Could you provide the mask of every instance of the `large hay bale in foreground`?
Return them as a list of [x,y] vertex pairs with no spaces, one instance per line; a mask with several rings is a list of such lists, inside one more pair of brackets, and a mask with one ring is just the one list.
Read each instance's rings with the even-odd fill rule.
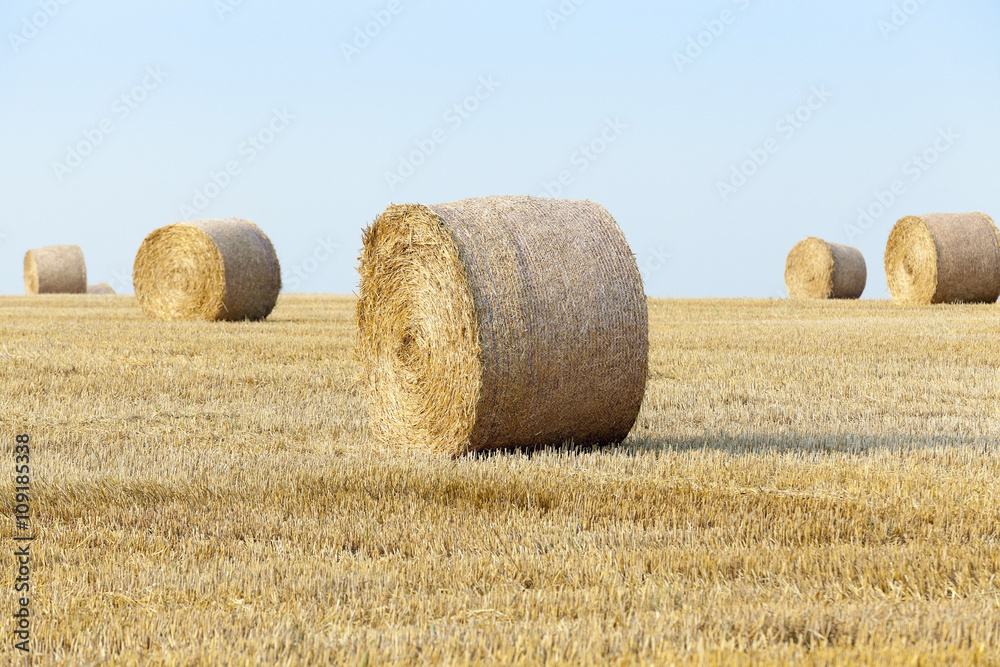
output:
[[866,263],[862,254],[858,249],[810,237],[796,244],[787,257],[784,277],[789,296],[794,299],[859,299],[865,289],[867,277]]
[[631,432],[643,398],[647,375],[648,330],[647,307],[636,260],[616,222],[604,208],[592,202],[515,197],[489,197],[433,206],[391,205],[364,233],[360,262],[357,351],[372,429],[380,441],[458,456],[466,452],[558,444],[571,439],[578,445],[620,442]]
[[87,294],[92,295],[115,295],[114,289],[106,283],[99,283],[99,284],[87,286]]
[[189,221],[165,226],[150,233],[139,247],[133,270],[134,289],[141,306],[148,317],[161,320],[260,320],[266,318],[274,308],[281,285],[280,266],[272,244],[266,235],[255,225],[245,220],[232,218]]
[[990,217],[981,213],[937,214],[906,217],[897,222],[890,235],[885,252],[885,267],[888,286],[894,300],[905,303],[923,304],[952,303],[994,303],[1000,295],[1000,233]]
[[30,295],[41,294],[84,294],[87,290],[86,266],[82,250],[78,245],[61,245],[32,249],[26,253],[24,261],[24,277],[26,293]]

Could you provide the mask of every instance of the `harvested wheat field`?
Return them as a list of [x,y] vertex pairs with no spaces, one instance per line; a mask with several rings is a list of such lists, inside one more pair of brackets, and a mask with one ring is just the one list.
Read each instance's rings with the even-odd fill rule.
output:
[[[904,307],[884,302],[650,301],[650,384],[635,430],[620,448],[580,451],[570,448],[449,458],[384,448],[366,434],[354,350],[353,298],[282,296],[267,322],[165,323],[147,320],[133,297],[48,297],[0,297],[5,470],[13,471],[14,433],[28,432],[33,442],[33,664],[524,664],[665,664],[996,663],[1000,652],[1000,339],[995,305]],[[10,592],[1,624],[4,662],[14,659]],[[12,592],[16,570],[9,550],[0,563],[2,586]],[[0,477],[0,493],[13,510],[11,472]],[[2,518],[6,536],[16,529],[10,510]]]

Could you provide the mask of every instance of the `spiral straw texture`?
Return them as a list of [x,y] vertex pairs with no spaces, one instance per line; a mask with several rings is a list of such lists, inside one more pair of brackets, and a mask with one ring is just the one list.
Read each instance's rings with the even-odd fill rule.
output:
[[281,285],[280,268],[276,254],[268,237],[256,226],[245,220],[233,218],[191,221],[169,225],[151,232],[139,247],[133,270],[133,281],[136,295],[144,312],[150,318],[162,320],[260,320],[266,318],[274,308]]
[[858,249],[810,237],[796,244],[787,257],[784,277],[789,296],[794,299],[859,299],[865,289],[867,277],[866,263],[862,254]]
[[1000,295],[1000,233],[990,217],[981,213],[937,214],[905,217],[895,224],[888,240],[885,256],[886,276],[891,295],[898,302],[916,304],[962,303],[994,303]]
[[536,447],[571,440],[580,445],[620,442],[629,434],[643,399],[647,375],[648,337],[647,306],[636,261],[618,225],[604,208],[591,202],[515,197],[489,197],[433,206],[391,205],[364,233],[360,265],[357,350],[372,429],[381,441],[457,456],[470,451]]

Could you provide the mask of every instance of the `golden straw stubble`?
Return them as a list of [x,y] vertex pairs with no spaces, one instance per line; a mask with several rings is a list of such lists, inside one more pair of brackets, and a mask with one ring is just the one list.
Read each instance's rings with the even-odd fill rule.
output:
[[60,245],[43,247],[30,250],[26,253],[24,260],[24,277],[26,293],[30,295],[43,294],[84,294],[87,290],[86,266],[82,250],[78,245]]
[[1000,233],[990,217],[981,213],[935,214],[904,217],[895,224],[887,243],[885,257],[886,278],[891,295],[896,302],[916,304],[963,303],[994,303],[1000,295]]
[[274,308],[281,286],[280,267],[271,241],[255,224],[237,218],[188,221],[161,227],[148,235],[137,252],[133,272],[134,288],[142,309],[148,317],[160,320],[202,320],[213,321],[260,320],[266,318]]
[[471,451],[543,446],[572,440],[580,446],[623,441],[634,424],[644,394],[648,360],[647,309],[638,268],[622,232],[608,212],[597,204],[522,197],[489,197],[433,206],[412,205],[390,206],[364,233],[360,266],[357,351],[372,430],[378,439],[393,446],[407,446],[456,456]]
[[789,296],[794,299],[858,299],[863,293],[866,285],[867,275],[866,263],[861,252],[855,248],[825,241],[815,237],[810,237],[796,244],[787,256],[784,276]]

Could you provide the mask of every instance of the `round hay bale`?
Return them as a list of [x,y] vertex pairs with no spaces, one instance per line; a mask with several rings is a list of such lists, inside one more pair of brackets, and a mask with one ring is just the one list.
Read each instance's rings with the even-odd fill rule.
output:
[[1000,233],[990,217],[981,213],[937,214],[905,217],[897,222],[889,237],[885,254],[885,267],[888,286],[893,299],[899,302],[915,304],[960,303],[994,303],[1000,295]]
[[784,277],[789,296],[794,299],[859,299],[865,289],[867,276],[866,264],[862,253],[856,248],[827,242],[815,237],[810,237],[796,244],[787,257]]
[[648,361],[648,309],[636,260],[614,218],[602,207],[589,201],[567,201],[522,197],[488,197],[432,206],[392,205],[363,233],[356,352],[362,368],[362,383],[373,432],[380,441],[456,456],[472,451],[538,447],[572,440],[580,446],[621,442],[632,429],[644,395]]
[[101,284],[87,286],[87,294],[94,295],[114,295],[115,293],[114,289],[106,283],[99,283]]
[[189,221],[165,226],[150,233],[141,244],[134,263],[133,282],[136,295],[145,314],[151,318],[161,320],[204,320],[211,321],[260,320],[266,318],[274,308],[281,285],[280,266],[271,241],[257,226],[245,220],[232,218]]
[[30,250],[26,253],[24,261],[24,276],[26,291],[28,295],[43,294],[82,294],[87,292],[87,284],[85,260],[81,248],[75,245],[61,245],[44,247]]

